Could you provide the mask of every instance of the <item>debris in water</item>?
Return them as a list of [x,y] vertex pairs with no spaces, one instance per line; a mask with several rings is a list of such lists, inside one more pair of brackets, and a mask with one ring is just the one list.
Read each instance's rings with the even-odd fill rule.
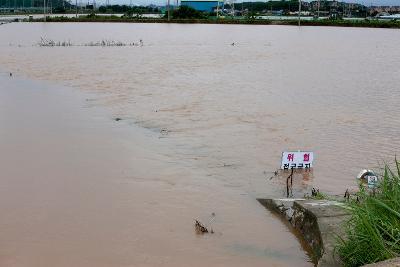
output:
[[277,169],[275,172],[274,170],[273,176],[272,176],[268,179],[271,180],[275,177],[278,176],[279,172]]
[[212,212],[211,215],[211,219],[209,223],[210,227],[210,233],[213,234],[214,232],[212,228],[211,229],[211,224],[214,220],[216,215],[215,212]]
[[117,121],[121,121],[123,119],[118,117],[113,120]]
[[345,199],[348,200],[350,199],[350,194],[348,189],[346,189],[344,196]]
[[200,234],[209,233],[208,229],[200,222],[197,220],[195,220],[195,229],[198,234]]
[[312,188],[312,197],[314,197],[318,196],[320,192],[319,193],[319,189]]
[[163,127],[160,131],[161,134],[164,135],[168,135],[169,132],[168,129],[164,128]]
[[375,193],[374,190],[375,190],[377,186],[379,181],[378,177],[373,171],[365,169],[366,170],[362,170],[357,176],[357,178],[360,182],[360,184],[364,186],[373,191],[373,193]]
[[357,175],[357,179],[362,180],[366,180],[366,177],[369,176],[376,176],[376,175],[372,170],[364,169],[365,170],[361,170],[359,174]]

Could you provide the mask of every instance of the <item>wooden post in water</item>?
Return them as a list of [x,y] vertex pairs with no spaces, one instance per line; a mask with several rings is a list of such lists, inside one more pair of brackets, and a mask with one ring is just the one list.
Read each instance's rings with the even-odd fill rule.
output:
[[[294,168],[291,168],[291,174],[287,177],[286,184],[287,194],[287,198],[291,197],[293,194],[293,180]],[[289,184],[289,178],[290,180],[290,187]]]

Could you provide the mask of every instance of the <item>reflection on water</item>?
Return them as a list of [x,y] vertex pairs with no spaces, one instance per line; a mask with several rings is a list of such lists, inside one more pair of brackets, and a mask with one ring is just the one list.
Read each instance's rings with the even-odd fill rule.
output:
[[[194,188],[200,195],[217,183],[214,200],[224,207],[235,207],[231,214],[240,217],[245,210],[250,210],[260,216],[256,202],[240,204],[243,199],[254,199],[259,196],[285,196],[285,181],[281,179],[269,179],[280,164],[281,152],[285,150],[310,150],[315,152],[316,158],[312,175],[295,175],[293,192],[300,196],[312,185],[324,192],[343,193],[346,188],[354,186],[354,178],[360,169],[376,167],[380,161],[392,159],[400,145],[398,106],[400,75],[400,32],[396,30],[337,28],[230,25],[107,24],[99,23],[27,24],[19,23],[0,26],[0,68],[36,79],[55,81],[59,84],[76,87],[97,94],[87,105],[94,106],[106,106],[127,125],[149,129],[167,149],[154,149],[155,153],[167,159],[169,166],[160,178],[160,188],[178,185]],[[131,43],[143,40],[144,47],[39,47],[34,45],[41,37],[76,43],[88,43],[105,39]],[[274,241],[258,238],[264,230],[264,223],[252,228],[254,239],[244,232],[240,239],[262,244],[273,244],[265,253],[262,245],[243,258],[252,259],[251,254],[264,255],[273,262],[271,255],[280,246]],[[159,201],[169,203],[187,201],[185,189]],[[235,244],[228,245],[235,250],[249,251],[255,244]],[[177,207],[168,210],[174,214],[181,213]],[[192,174],[187,177],[181,176],[189,169]],[[226,262],[226,257],[211,262]],[[140,183],[135,179],[124,182]],[[241,224],[247,219],[239,217]]]

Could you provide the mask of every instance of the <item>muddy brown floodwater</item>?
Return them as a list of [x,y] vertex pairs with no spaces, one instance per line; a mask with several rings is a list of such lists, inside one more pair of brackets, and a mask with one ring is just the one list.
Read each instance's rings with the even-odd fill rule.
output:
[[[378,167],[383,160],[392,160],[400,145],[398,100],[400,95],[400,30],[374,29],[231,25],[132,24],[74,23],[13,23],[0,26],[0,265],[11,266],[311,266],[308,256],[295,236],[276,218],[257,203],[256,197],[285,196],[284,182],[269,178],[279,166],[281,152],[285,150],[313,150],[316,158],[313,173],[296,177],[294,192],[302,196],[312,185],[327,193],[340,193],[355,185],[354,178],[360,169]],[[209,223],[212,213],[217,214],[212,224],[215,235],[198,236],[194,232],[194,218]],[[141,38],[144,46],[108,47],[88,47],[81,44],[106,40],[138,43]],[[40,47],[36,45],[41,37],[76,44],[71,47]]]

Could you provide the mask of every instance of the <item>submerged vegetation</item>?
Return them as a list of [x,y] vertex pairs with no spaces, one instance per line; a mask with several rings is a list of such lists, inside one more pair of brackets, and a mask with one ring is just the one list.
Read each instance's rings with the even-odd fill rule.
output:
[[361,187],[357,200],[350,202],[351,218],[346,227],[346,238],[340,238],[337,249],[346,267],[347,266],[359,266],[380,261],[400,256],[400,162],[396,160],[395,171],[387,166],[385,167],[380,181],[378,186],[372,193]]
[[72,43],[69,41],[57,41],[57,42],[53,40],[41,37],[41,39],[37,44],[38,46],[43,47],[48,47],[61,46],[63,47],[72,46]]
[[314,188],[313,187],[311,191],[311,195],[312,196],[308,195],[303,196],[307,199],[322,200],[330,198],[327,196],[329,195],[327,195],[323,193],[319,191],[321,190]]
[[41,36],[41,40],[37,43],[38,46],[43,47],[65,47],[78,46],[105,47],[109,47],[120,46],[118,47],[127,46],[143,46],[143,41],[139,39],[139,42],[135,43],[126,43],[119,41],[112,40],[108,40],[104,39],[100,41],[84,43],[82,44],[74,44],[70,41],[56,41],[42,37]]

